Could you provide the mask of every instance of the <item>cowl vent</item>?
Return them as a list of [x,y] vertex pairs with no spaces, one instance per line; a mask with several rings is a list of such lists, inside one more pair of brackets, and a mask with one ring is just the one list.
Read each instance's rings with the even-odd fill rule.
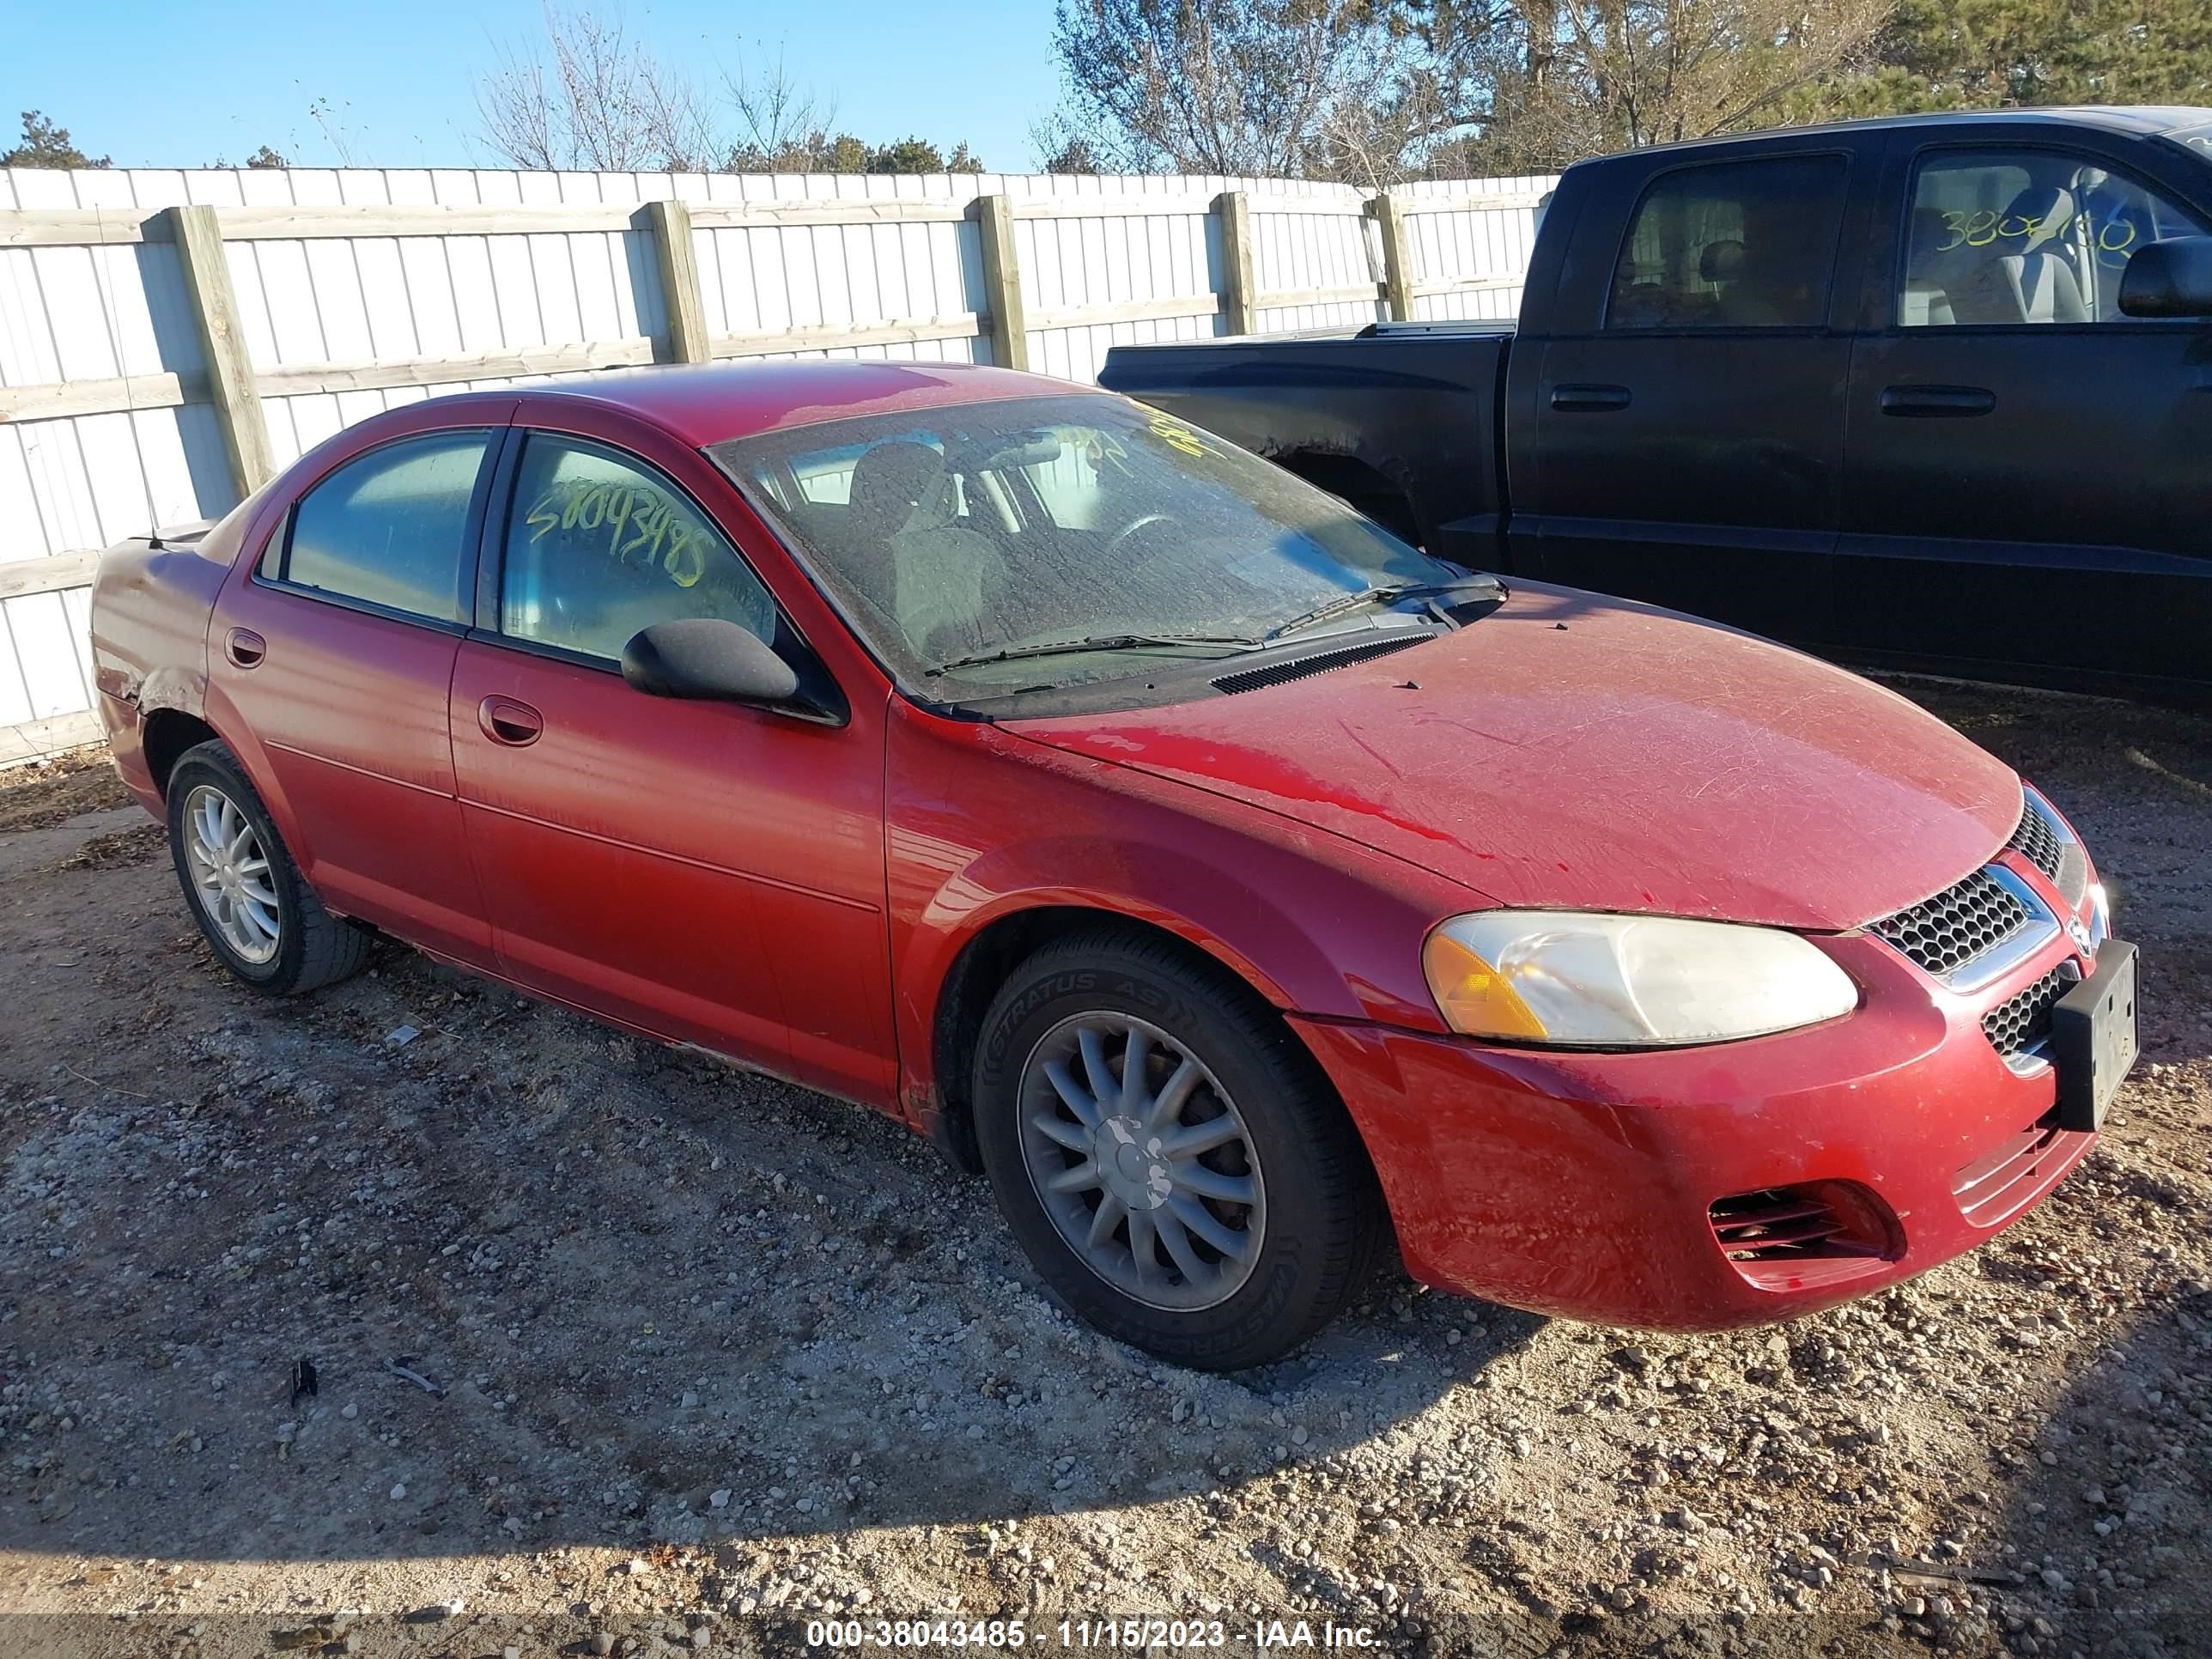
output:
[[1304,678],[1410,647],[1436,636],[1425,630],[1408,637],[1387,638],[1223,675],[1210,682],[1218,690],[1232,695]]

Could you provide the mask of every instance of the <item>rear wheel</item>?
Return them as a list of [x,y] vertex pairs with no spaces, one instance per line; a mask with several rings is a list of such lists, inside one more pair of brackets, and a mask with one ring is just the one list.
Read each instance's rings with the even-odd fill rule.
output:
[[1224,972],[1192,962],[1165,943],[1107,931],[1049,945],[1016,969],[985,1018],[974,1095],[980,1144],[1002,1212],[1040,1273],[1070,1307],[1110,1334],[1182,1364],[1229,1370],[1269,1362],[1296,1347],[1340,1310],[1366,1272],[1380,1235],[1380,1201],[1354,1132],[1324,1078],[1271,1010]]
[[168,776],[166,796],[172,854],[180,884],[203,935],[232,973],[249,985],[275,995],[307,991],[349,976],[364,964],[374,934],[362,925],[331,914],[307,886],[253,787],[226,744],[208,741],[185,751]]

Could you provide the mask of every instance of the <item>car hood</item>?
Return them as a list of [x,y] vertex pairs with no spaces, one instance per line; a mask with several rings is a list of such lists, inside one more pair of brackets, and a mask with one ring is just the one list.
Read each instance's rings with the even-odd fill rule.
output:
[[1126,713],[1010,722],[1010,729],[1054,747],[1152,773],[1332,832],[1460,882],[1499,904],[1656,913],[1830,931],[1857,927],[1929,896],[1990,858],[2016,826],[2022,795],[2014,771],[1902,697],[1856,676],[1769,641],[1630,602],[1517,581],[1505,605],[1481,620],[1417,647],[1264,689]]

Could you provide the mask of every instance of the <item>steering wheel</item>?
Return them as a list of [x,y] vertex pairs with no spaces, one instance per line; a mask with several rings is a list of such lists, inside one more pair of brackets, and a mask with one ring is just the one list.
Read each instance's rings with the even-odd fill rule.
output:
[[1110,557],[1121,552],[1129,542],[1141,532],[1155,527],[1164,526],[1180,528],[1180,521],[1169,513],[1153,512],[1140,514],[1110,537],[1103,551],[1103,556]]

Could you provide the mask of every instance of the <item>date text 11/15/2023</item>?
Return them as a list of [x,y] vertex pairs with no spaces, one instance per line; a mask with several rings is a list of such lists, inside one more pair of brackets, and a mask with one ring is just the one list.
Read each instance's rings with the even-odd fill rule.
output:
[[1019,1650],[1030,1645],[1078,1650],[1146,1651],[1156,1648],[1222,1650],[1232,1648],[1265,1654],[1308,1650],[1370,1650],[1376,1644],[1371,1626],[1301,1619],[1255,1619],[1246,1627],[1219,1620],[1131,1618],[1063,1620],[1031,1632],[1023,1620],[962,1620],[957,1619],[811,1620],[805,1628],[809,1648],[939,1650]]

